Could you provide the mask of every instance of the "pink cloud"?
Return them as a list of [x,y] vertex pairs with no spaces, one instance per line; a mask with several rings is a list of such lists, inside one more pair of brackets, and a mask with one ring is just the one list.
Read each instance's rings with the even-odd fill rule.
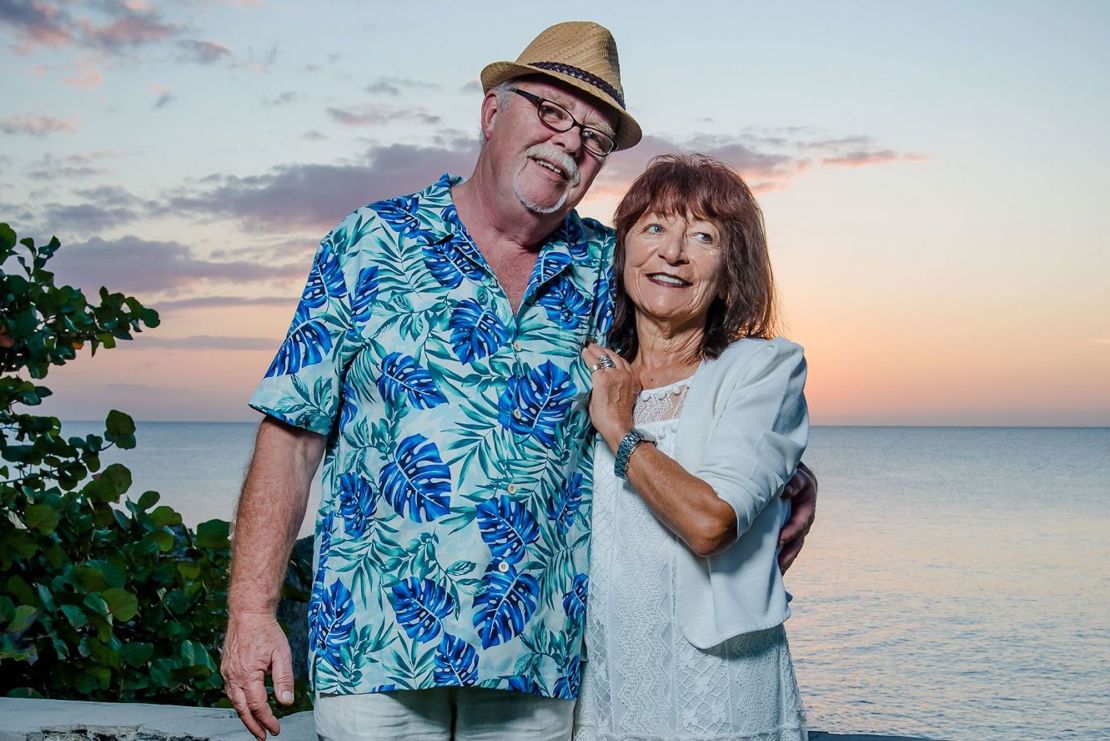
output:
[[99,70],[91,69],[87,70],[79,70],[73,75],[62,80],[65,84],[73,87],[87,89],[94,89],[100,86],[103,82],[103,76]]
[[6,118],[0,121],[0,132],[10,135],[24,134],[39,137],[43,137],[55,133],[76,131],[79,125],[76,120],[68,121],[41,114],[17,114]]

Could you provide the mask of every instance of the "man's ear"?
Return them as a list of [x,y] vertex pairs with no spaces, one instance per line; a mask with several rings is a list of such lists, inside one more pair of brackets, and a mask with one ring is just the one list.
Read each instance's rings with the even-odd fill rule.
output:
[[491,138],[494,125],[499,109],[498,96],[496,90],[490,90],[485,96],[482,102],[481,113],[481,127],[483,140],[487,141]]

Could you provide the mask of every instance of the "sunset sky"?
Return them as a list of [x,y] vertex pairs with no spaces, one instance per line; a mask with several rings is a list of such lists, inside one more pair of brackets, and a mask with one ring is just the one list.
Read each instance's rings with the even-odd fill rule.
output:
[[61,238],[57,279],[95,291],[101,284],[136,295],[161,313],[164,324],[128,345],[54,371],[46,382],[56,391],[47,410],[66,419],[98,419],[114,406],[145,420],[253,420],[246,402],[288,325],[316,243],[344,214],[368,201],[421,189],[445,171],[469,176],[477,149],[478,73],[487,62],[513,59],[543,27],[562,20],[593,19],[611,28],[619,43],[626,97],[646,136],[638,148],[613,156],[579,211],[607,222],[622,192],[653,154],[679,150],[704,152],[728,161],[755,187],[765,212],[785,323],[783,334],[805,346],[810,368],[807,394],[816,424],[1110,425],[1110,44],[1110,2],[721,2],[635,3],[242,1],[0,0],[0,217],[24,236]]

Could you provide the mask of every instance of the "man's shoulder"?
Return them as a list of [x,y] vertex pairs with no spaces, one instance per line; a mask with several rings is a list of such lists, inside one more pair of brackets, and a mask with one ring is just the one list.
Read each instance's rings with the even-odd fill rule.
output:
[[588,239],[601,242],[608,245],[612,243],[615,239],[615,231],[610,227],[606,226],[596,219],[589,217],[577,217],[584,231],[584,236]]
[[462,179],[445,174],[438,181],[419,191],[403,195],[372,201],[354,210],[342,219],[329,234],[329,239],[345,243],[349,249],[366,237],[376,234],[380,237],[388,235],[395,244],[407,238],[427,239],[430,234],[448,230],[458,218],[450,193],[450,188]]

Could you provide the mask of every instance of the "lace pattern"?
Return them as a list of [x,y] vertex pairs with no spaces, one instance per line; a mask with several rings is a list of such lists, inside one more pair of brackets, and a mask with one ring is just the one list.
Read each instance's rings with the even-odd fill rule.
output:
[[[585,662],[573,741],[805,741],[805,719],[783,627],[739,636],[706,652],[686,642],[678,623],[675,585],[677,549],[685,547],[653,514],[629,485],[612,475],[613,455],[602,441],[595,452],[594,494]],[[656,437],[659,449],[673,456],[678,423],[690,379],[641,393],[633,415],[637,426]]]

